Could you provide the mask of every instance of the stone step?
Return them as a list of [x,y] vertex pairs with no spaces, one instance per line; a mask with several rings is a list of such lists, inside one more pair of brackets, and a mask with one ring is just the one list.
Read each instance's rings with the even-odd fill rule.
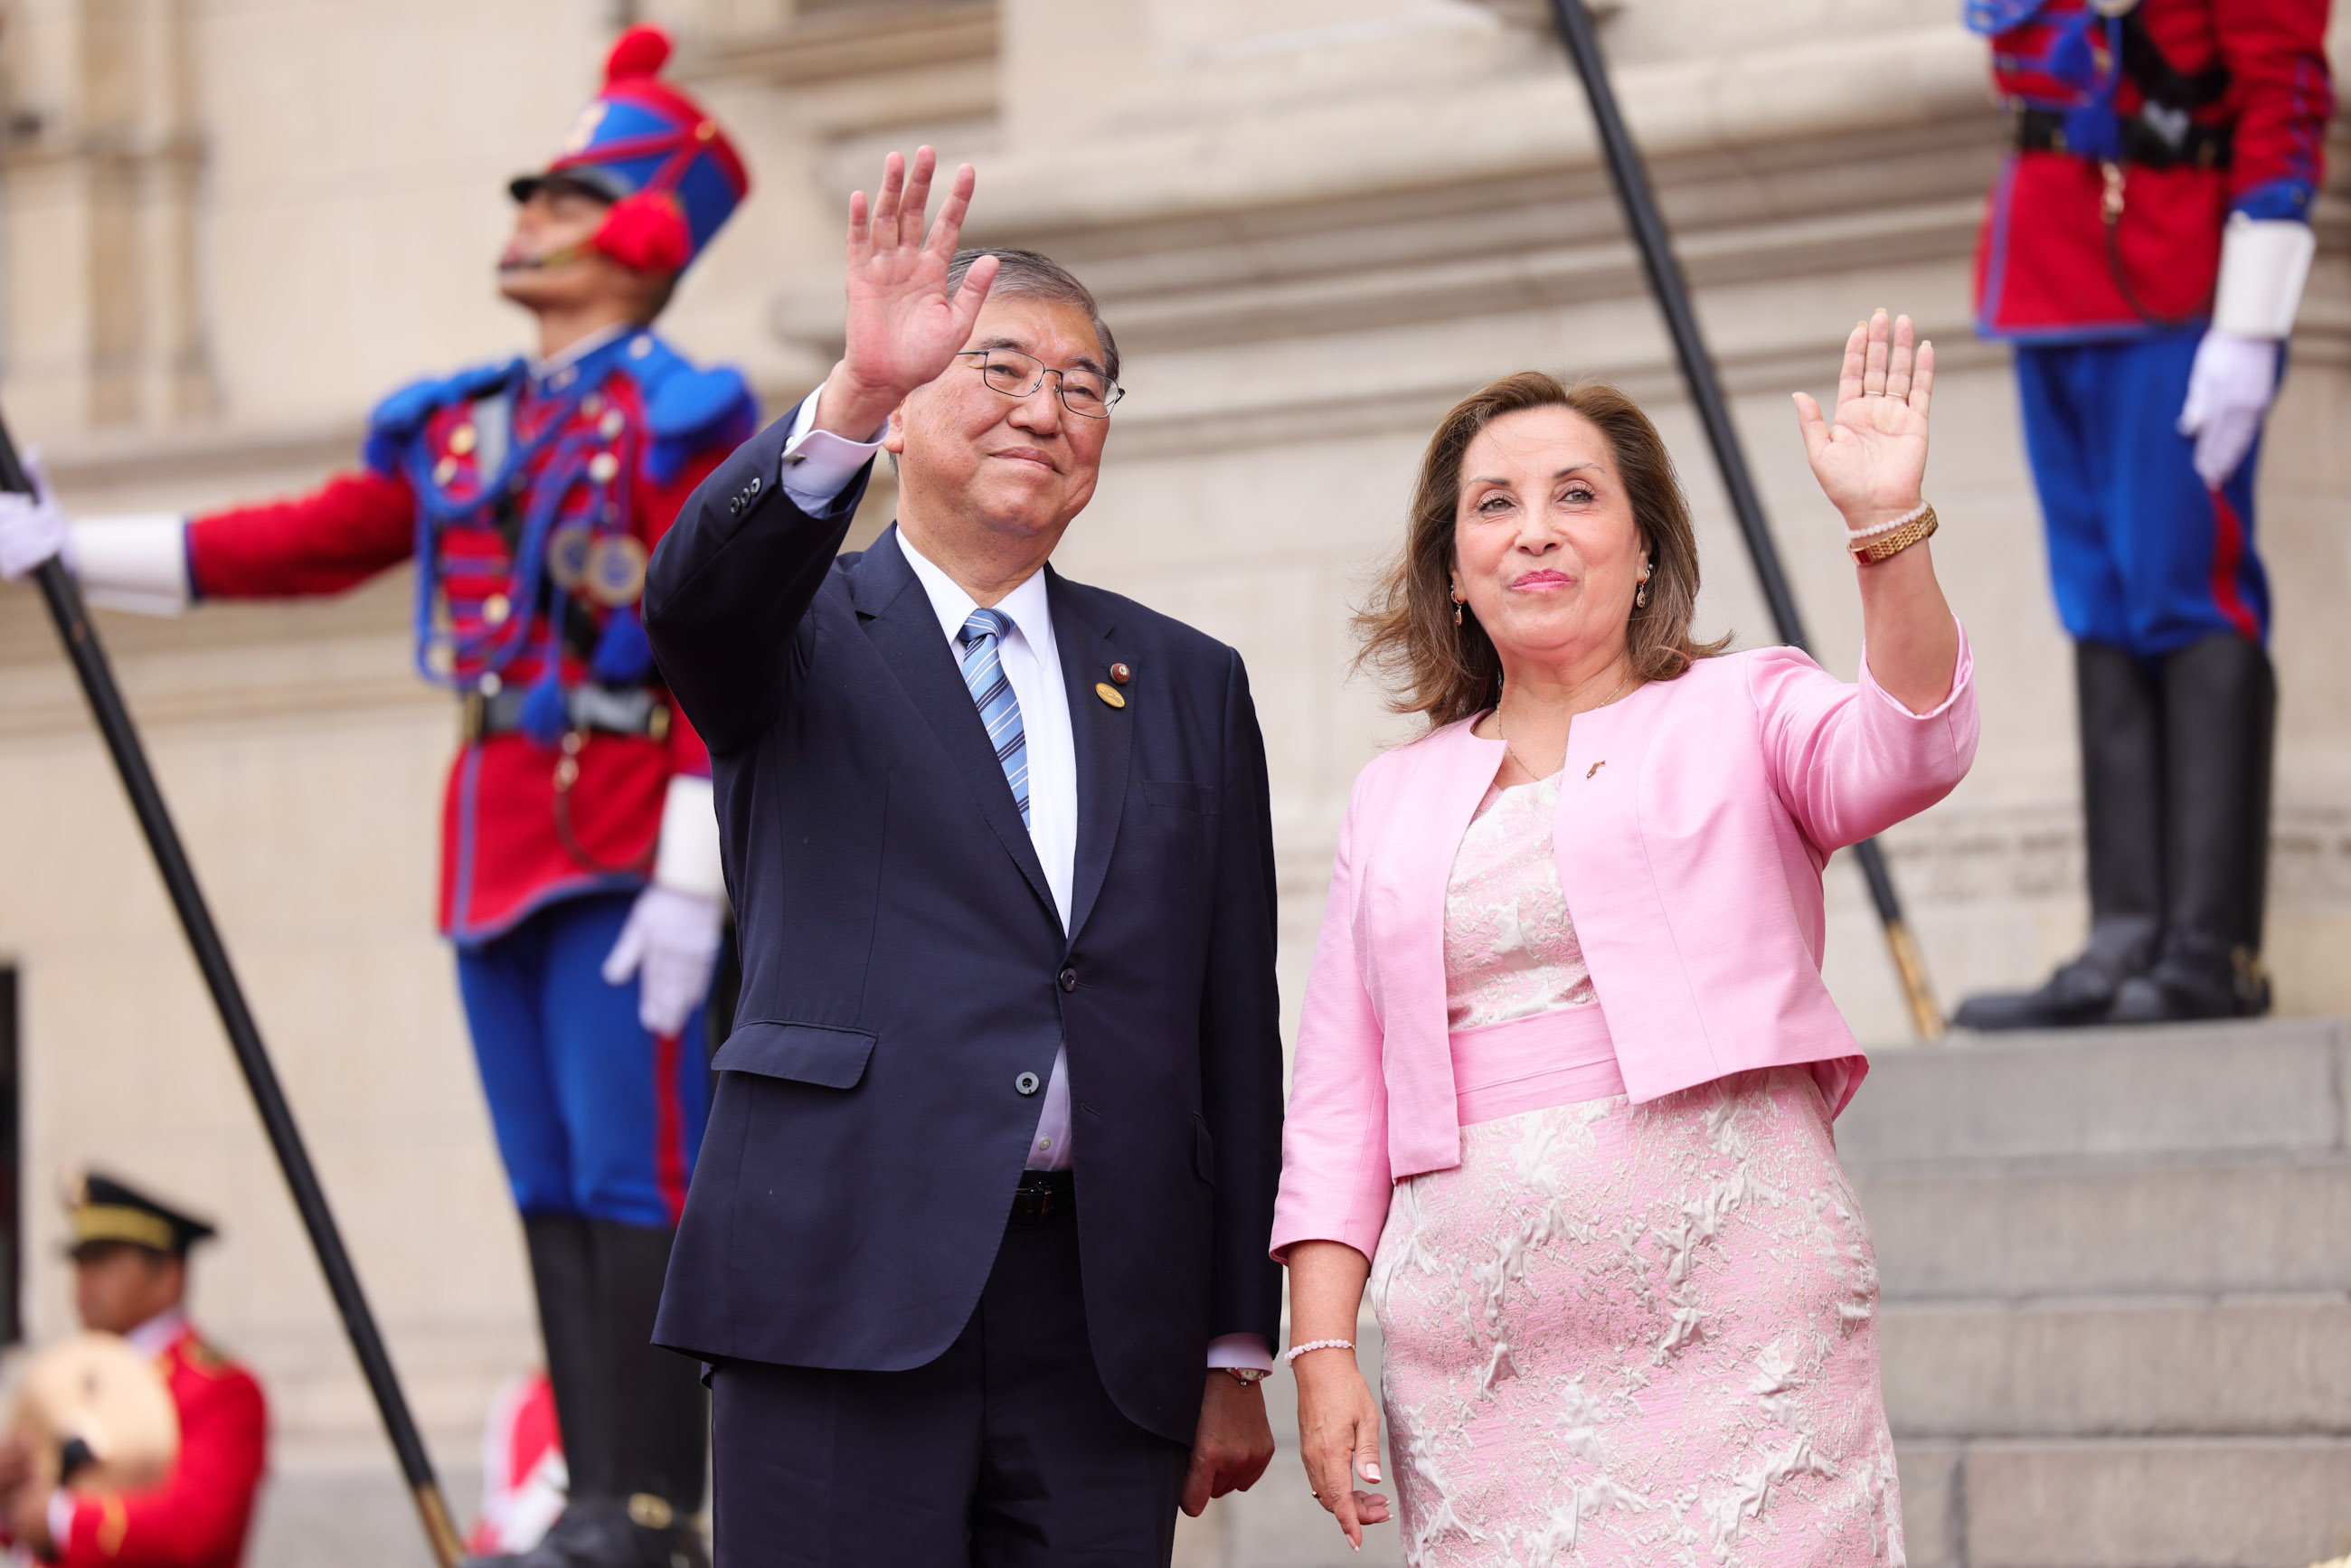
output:
[[2294,1296],[2084,1299],[2019,1302],[1895,1302],[1881,1317],[1882,1362],[1887,1413],[1898,1442],[1920,1438],[2269,1435],[2351,1436],[2351,1294]]
[[2344,1089],[2351,1081],[2351,1031],[2335,1020],[2289,1020],[2015,1035],[1954,1035],[1947,1044],[1876,1052],[1867,1079],[1837,1126],[1839,1152],[1850,1170],[1923,1163],[2051,1157],[2072,1159],[2210,1155],[2241,1151],[2326,1153],[2351,1150]]
[[2238,1438],[1994,1440],[1958,1443],[1897,1443],[1909,1568],[2303,1568],[2351,1549],[2351,1438]]
[[1873,1235],[1885,1297],[1891,1301],[2126,1294],[2326,1291],[2351,1289],[2351,1156],[2232,1159],[2138,1166],[2017,1165],[1856,1172],[1855,1185]]

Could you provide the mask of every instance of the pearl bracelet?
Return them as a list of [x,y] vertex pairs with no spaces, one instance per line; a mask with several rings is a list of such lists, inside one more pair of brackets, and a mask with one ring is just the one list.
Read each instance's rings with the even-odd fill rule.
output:
[[1332,1348],[1355,1349],[1353,1342],[1343,1339],[1322,1339],[1294,1345],[1287,1350],[1284,1357],[1285,1364],[1293,1364],[1302,1354],[1317,1350]]
[[1862,529],[1847,529],[1849,547],[1893,532],[1919,519],[1930,509],[1928,504],[1923,500],[1917,507],[1887,522]]

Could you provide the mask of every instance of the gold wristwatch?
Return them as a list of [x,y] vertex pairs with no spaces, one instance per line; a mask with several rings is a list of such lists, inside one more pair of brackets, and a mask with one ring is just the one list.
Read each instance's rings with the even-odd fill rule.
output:
[[1867,565],[1881,562],[1926,539],[1935,533],[1938,526],[1936,514],[1931,505],[1925,505],[1916,517],[1891,531],[1862,540],[1849,542],[1848,549],[1857,565]]

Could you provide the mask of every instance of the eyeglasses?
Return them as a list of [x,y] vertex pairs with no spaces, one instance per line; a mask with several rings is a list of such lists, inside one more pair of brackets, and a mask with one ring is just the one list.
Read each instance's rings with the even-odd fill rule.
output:
[[1012,398],[1025,398],[1039,390],[1048,373],[1057,378],[1057,392],[1063,406],[1071,413],[1085,418],[1106,418],[1126,390],[1103,374],[1081,369],[1065,371],[1050,368],[1033,356],[1012,349],[963,350],[958,356],[977,361],[975,367],[991,389]]

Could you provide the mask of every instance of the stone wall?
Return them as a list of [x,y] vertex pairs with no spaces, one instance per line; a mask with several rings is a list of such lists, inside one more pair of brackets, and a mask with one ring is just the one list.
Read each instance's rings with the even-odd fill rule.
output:
[[[1406,733],[1348,673],[1347,612],[1399,529],[1418,447],[1443,408],[1486,378],[1525,366],[1609,377],[1649,400],[1685,467],[1709,574],[1700,623],[1753,644],[1772,635],[1595,154],[1585,107],[1532,3],[1418,0],[663,0],[635,8],[680,31],[679,71],[737,133],[755,173],[753,199],[684,286],[664,328],[693,355],[743,363],[778,410],[819,378],[839,346],[839,212],[886,149],[926,139],[982,171],[974,235],[1049,249],[1097,286],[1128,360],[1101,497],[1063,546],[1064,569],[1196,622],[1247,654],[1273,761],[1287,994],[1297,997],[1348,782],[1375,746]],[[360,0],[19,0],[0,29],[0,398],[79,510],[188,508],[303,487],[350,458],[372,399],[414,374],[514,350],[526,324],[494,300],[488,269],[507,221],[503,181],[554,147],[625,7],[583,0],[378,6]],[[1941,995],[2028,979],[2080,937],[2069,662],[2052,614],[2005,353],[1971,337],[1968,287],[1975,221],[2001,143],[1981,57],[1943,0],[1624,0],[1604,22],[1627,114],[1648,154],[1821,659],[1850,677],[1859,658],[1857,606],[1836,528],[1804,469],[1785,394],[1829,388],[1843,332],[1879,303],[1915,313],[1942,352],[1930,489],[1946,524],[1936,556],[1973,639],[1986,719],[1978,768],[1952,800],[1888,839]],[[341,601],[102,623],[421,1411],[444,1454],[467,1453],[490,1384],[533,1355],[522,1268],[431,909],[439,779],[455,717],[410,675],[399,574]],[[49,1176],[73,1159],[105,1160],[225,1218],[229,1238],[200,1269],[204,1318],[270,1378],[288,1465],[380,1464],[372,1421],[184,950],[32,595],[2,589],[0,610],[0,956],[23,972],[36,1337],[66,1326]],[[2339,193],[2322,207],[2322,254],[2264,465],[2263,505],[2285,697],[2271,952],[2283,1011],[2351,1009],[2351,675],[2344,405],[2351,394],[2351,253]],[[1907,1026],[1857,877],[1832,866],[1830,983],[1864,1037],[1900,1044]]]

